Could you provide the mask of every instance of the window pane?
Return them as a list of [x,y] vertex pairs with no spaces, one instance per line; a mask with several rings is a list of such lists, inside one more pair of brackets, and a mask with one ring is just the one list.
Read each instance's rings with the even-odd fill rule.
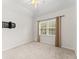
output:
[[46,34],[46,29],[41,29],[41,34]]
[[56,20],[57,19],[52,19],[54,20],[50,20],[39,22],[39,34],[42,35],[42,34],[45,35],[55,35],[55,30],[56,26],[55,28]]
[[42,21],[44,22],[40,22],[39,26],[41,27],[39,27],[40,31],[40,35],[47,35],[46,31],[47,25],[47,21]]
[[47,28],[46,27],[46,23],[42,23],[41,25],[41,29]]
[[55,20],[51,20],[53,21],[49,21],[49,27],[55,27],[55,22],[56,24]]
[[54,28],[49,28],[49,35],[55,35],[56,31],[56,29]]

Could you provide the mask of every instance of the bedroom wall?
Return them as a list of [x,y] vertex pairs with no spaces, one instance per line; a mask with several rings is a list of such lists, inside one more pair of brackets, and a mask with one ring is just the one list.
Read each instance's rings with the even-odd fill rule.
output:
[[[70,7],[56,12],[50,12],[49,14],[49,12],[42,15],[42,14],[38,16],[36,21],[43,19],[45,19],[58,16],[63,15],[65,16],[60,20],[62,20],[61,24],[62,22],[61,30],[61,34],[62,38],[61,36],[62,44],[61,42],[62,46],[62,47],[74,50],[76,50],[76,7],[74,6],[72,7]],[[48,41],[48,42],[52,39],[48,39],[48,40],[44,40],[44,42],[47,42]],[[35,31],[37,31],[36,28]],[[50,42],[51,44],[53,43],[51,42]],[[37,27],[36,24],[35,26]],[[37,35],[36,33],[35,36]],[[43,38],[44,38],[44,37],[43,36]],[[36,38],[35,39],[36,41]]]
[[11,21],[15,23],[16,23],[16,28],[12,29],[8,29],[4,28],[2,30],[2,47],[3,45],[2,50],[4,51],[8,49],[11,49],[12,48],[20,45],[23,44],[33,41],[33,29],[32,31],[33,27],[32,24],[33,26],[32,15],[32,9],[28,8],[30,7],[25,7],[23,6],[24,2],[23,4],[19,2],[23,0],[18,0],[20,1],[16,0],[3,0],[2,4],[3,4],[2,8],[3,6],[2,10],[3,8],[2,15],[2,21],[8,21],[6,22]]

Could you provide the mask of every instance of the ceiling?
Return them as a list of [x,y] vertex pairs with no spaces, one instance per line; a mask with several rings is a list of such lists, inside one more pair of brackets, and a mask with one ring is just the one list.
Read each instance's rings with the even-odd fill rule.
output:
[[[34,9],[37,12],[38,15],[41,15],[52,11],[52,12],[56,12],[56,11],[63,10],[63,9],[69,8],[69,7],[74,6],[76,4],[76,0],[39,0],[39,2],[37,8]],[[32,7],[31,0],[24,0],[26,4],[26,3],[33,8],[34,6]],[[38,11],[38,12],[37,11]]]
[[54,12],[68,8],[75,5],[76,1],[77,0],[44,0],[41,2],[42,3],[38,5],[38,12],[39,10],[38,15],[40,15],[45,14],[49,12]]
[[40,15],[50,12],[54,12],[65,9],[66,8],[68,8],[75,5],[76,4],[76,0],[39,0],[39,2],[37,8],[35,8],[32,4],[32,0],[12,0],[16,2],[16,4],[20,4],[18,5],[22,6],[27,9],[27,8],[32,11],[38,15]]

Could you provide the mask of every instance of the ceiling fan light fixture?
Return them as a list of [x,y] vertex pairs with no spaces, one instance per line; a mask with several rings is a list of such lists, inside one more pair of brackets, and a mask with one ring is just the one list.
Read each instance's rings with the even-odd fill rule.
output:
[[38,0],[32,0],[32,4],[35,8],[37,6],[38,2]]

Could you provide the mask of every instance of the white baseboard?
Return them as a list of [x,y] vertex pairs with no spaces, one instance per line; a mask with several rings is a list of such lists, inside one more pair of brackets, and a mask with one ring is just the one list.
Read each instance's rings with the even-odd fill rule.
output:
[[30,42],[34,42],[32,41],[30,41],[26,42],[28,41],[23,41],[22,43],[22,41],[18,43],[11,46],[12,47],[7,47],[6,49],[2,49],[2,51],[7,51],[8,50],[19,46]]
[[74,48],[64,47],[62,45],[62,48],[68,49],[74,51],[75,53],[75,49]]

